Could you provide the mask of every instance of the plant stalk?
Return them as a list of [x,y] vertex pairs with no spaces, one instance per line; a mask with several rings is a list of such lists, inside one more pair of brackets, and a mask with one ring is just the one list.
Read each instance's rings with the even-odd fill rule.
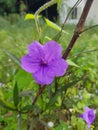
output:
[[19,113],[17,119],[18,117],[18,130],[22,130],[22,124],[21,126],[22,122],[21,113]]
[[46,87],[46,85],[45,85],[41,86],[41,87],[38,92],[32,103],[32,105],[34,105],[39,97],[43,92]]
[[42,11],[56,3],[57,3],[57,0],[52,0],[48,2],[41,6],[35,13],[35,21],[37,29],[39,35],[40,37],[41,29],[39,22],[38,17],[38,16]]

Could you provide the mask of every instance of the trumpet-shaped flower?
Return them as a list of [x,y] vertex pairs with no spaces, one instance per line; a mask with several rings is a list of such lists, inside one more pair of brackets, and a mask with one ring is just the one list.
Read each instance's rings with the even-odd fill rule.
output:
[[54,41],[50,41],[43,45],[42,46],[39,42],[35,41],[33,43],[28,46],[28,54],[22,57],[21,60],[21,67],[26,71],[30,73],[32,73],[33,76],[35,80],[38,84],[45,85],[51,84],[55,77],[58,76],[63,76],[65,74],[67,67],[68,69],[68,65],[67,63],[62,57],[62,48],[58,43]]
[[94,122],[95,118],[95,110],[93,109],[88,108],[90,107],[85,107],[84,112],[83,114],[79,114],[79,116],[85,120],[88,125],[88,130],[90,130],[90,125]]

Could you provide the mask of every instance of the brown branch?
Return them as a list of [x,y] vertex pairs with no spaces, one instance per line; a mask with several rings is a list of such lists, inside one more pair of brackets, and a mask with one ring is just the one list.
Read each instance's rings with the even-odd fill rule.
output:
[[86,19],[92,4],[94,0],[87,0],[87,1],[84,8],[78,23],[76,26],[73,36],[65,52],[63,56],[64,59],[68,59],[67,58],[75,43],[81,33],[82,33]]
[[39,95],[40,97],[46,87],[46,85],[44,85],[42,86],[41,87],[38,92],[32,103],[32,105],[34,105],[39,97]]
[[57,78],[55,78],[55,90],[54,95],[55,95],[58,89],[58,85]]

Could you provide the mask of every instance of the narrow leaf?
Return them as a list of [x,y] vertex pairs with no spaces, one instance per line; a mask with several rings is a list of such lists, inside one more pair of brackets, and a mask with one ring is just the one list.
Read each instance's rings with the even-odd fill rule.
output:
[[67,61],[70,66],[78,67],[79,69],[79,66],[69,59]]
[[[33,14],[28,13],[28,14],[25,15],[25,20],[34,19],[35,19],[35,15]],[[40,16],[39,14],[38,18],[42,17]]]
[[[45,21],[48,26],[58,31],[61,31],[61,27],[60,27],[56,24],[46,18],[45,17]],[[66,34],[70,34],[64,30],[62,32]]]
[[34,108],[34,106],[30,105],[25,106],[22,110],[22,111],[27,112],[28,111],[32,111]]
[[77,80],[76,80],[64,85],[65,86],[60,87],[62,88],[58,90],[59,92],[59,93],[63,91],[65,91],[69,88],[75,86],[80,80],[81,79]]
[[0,99],[0,105],[5,108],[13,111],[16,111],[16,109],[10,106],[6,103]]
[[21,66],[20,61],[15,55],[4,49],[3,48],[3,52],[9,56],[17,65]]
[[14,88],[13,93],[13,97],[14,105],[17,107],[19,103],[20,99],[19,101],[19,95],[17,83],[16,82]]

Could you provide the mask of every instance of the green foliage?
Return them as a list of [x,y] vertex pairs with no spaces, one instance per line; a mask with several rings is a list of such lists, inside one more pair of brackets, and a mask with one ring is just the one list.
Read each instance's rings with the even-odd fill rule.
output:
[[[61,31],[61,27],[56,24],[55,23],[51,21],[46,18],[44,18],[45,23],[51,28],[58,31]],[[29,20],[32,19],[36,20],[35,17],[35,15],[31,14],[26,14],[25,16],[25,20]],[[64,30],[62,30],[62,32],[68,35],[70,33],[68,33]],[[39,16],[38,14],[38,18],[41,18],[40,14]]]
[[16,109],[8,105],[8,103],[4,101],[0,100],[0,105],[5,108],[9,110],[15,111]]

